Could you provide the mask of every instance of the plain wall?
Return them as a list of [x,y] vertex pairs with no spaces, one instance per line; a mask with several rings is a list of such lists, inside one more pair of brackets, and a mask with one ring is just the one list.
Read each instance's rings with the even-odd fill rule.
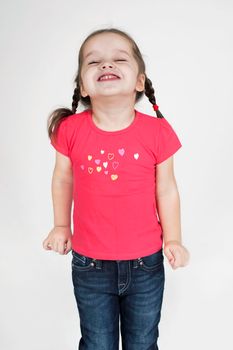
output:
[[[232,93],[232,31],[233,23],[232,18],[233,2],[225,0],[209,0],[109,1],[1,1],[1,66],[1,128],[0,147],[1,161],[0,184],[1,188],[0,201],[1,208],[0,233],[1,243],[0,266],[1,281],[0,316],[0,348],[4,350],[75,350],[80,339],[79,318],[71,278],[71,254],[63,255],[43,249],[42,242],[53,227],[53,213],[51,191],[51,180],[55,159],[55,151],[49,143],[46,128],[47,116],[52,110],[61,106],[71,107],[79,47],[84,39],[91,31],[105,27],[114,26],[127,32],[135,39],[144,57],[148,76],[152,81],[160,110],[177,132],[183,146],[174,157],[175,172],[181,200],[181,213],[183,242],[191,254],[190,265],[173,271],[165,257],[166,281],[160,326],[159,343],[161,350],[231,349],[233,345],[231,333],[233,284],[232,223],[232,123],[233,114]],[[136,107],[143,112],[155,115],[152,106],[146,97]]]

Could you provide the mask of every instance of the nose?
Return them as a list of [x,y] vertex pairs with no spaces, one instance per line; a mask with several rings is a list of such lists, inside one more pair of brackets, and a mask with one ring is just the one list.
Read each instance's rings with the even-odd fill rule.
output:
[[113,65],[110,63],[104,63],[103,65],[102,63],[101,69],[106,69],[108,67],[113,68]]

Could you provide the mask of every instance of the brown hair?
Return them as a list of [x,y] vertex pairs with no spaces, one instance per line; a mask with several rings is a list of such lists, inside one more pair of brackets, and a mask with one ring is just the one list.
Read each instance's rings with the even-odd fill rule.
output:
[[[152,105],[156,104],[156,99],[154,93],[154,89],[151,80],[147,77],[145,72],[146,70],[144,61],[141,53],[136,43],[130,35],[123,31],[119,29],[113,28],[106,28],[102,29],[96,30],[89,34],[82,44],[79,51],[78,62],[78,70],[74,81],[76,85],[73,95],[72,100],[72,108],[59,108],[53,111],[49,116],[47,122],[47,129],[49,137],[52,137],[56,132],[59,125],[62,120],[75,113],[78,106],[79,101],[85,106],[89,108],[91,107],[90,96],[82,97],[80,91],[81,72],[83,61],[83,52],[85,43],[91,38],[98,34],[107,33],[115,33],[120,35],[127,39],[131,45],[133,54],[138,64],[139,70],[139,74],[141,73],[145,75],[145,87],[144,91],[137,91],[136,94],[135,103],[139,101],[143,97],[144,93],[148,98]],[[158,118],[164,118],[160,111],[156,110],[156,114]]]

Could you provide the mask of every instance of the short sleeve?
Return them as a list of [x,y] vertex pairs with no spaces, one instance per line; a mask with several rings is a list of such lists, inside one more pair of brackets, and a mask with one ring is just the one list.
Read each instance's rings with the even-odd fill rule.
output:
[[55,149],[61,153],[69,157],[69,147],[67,133],[67,125],[66,121],[61,121],[57,129],[56,135],[53,134],[51,138],[50,142]]
[[157,119],[159,123],[159,128],[157,140],[157,160],[156,164],[158,164],[162,162],[174,154],[177,150],[181,148],[182,146],[181,142],[172,126],[171,125],[165,118],[157,118]]

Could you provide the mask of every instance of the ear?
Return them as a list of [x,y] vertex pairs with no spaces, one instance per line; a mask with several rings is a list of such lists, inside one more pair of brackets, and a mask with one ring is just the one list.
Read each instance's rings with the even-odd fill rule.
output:
[[144,91],[145,87],[145,74],[141,73],[138,78],[136,86],[136,90],[140,92],[140,91]]
[[80,93],[82,97],[85,97],[89,95],[85,92],[82,82],[80,82]]

